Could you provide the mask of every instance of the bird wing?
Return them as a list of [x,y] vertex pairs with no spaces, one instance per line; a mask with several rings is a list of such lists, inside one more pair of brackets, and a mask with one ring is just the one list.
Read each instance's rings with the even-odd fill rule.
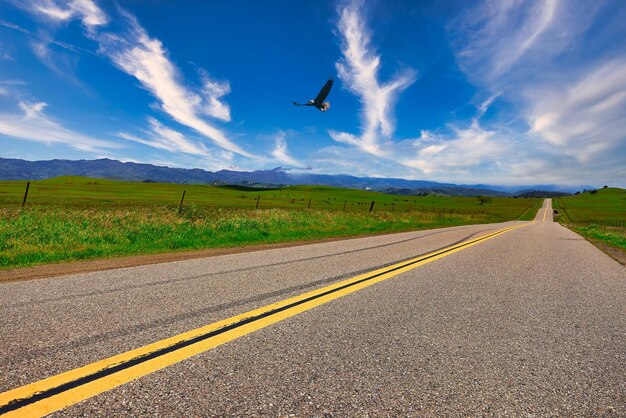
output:
[[322,88],[315,99],[313,100],[317,103],[320,103],[324,101],[327,97],[330,92],[331,89],[333,84],[333,79],[329,79]]

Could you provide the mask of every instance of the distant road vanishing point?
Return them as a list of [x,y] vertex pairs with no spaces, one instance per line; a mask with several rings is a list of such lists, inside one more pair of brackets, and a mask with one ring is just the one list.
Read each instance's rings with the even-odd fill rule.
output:
[[252,415],[258,416],[469,415],[626,415],[626,269],[576,234],[552,221],[552,206],[548,198],[533,221],[466,226],[394,234],[27,281],[0,284],[0,413],[7,417],[41,416],[57,411],[58,416],[199,416]]

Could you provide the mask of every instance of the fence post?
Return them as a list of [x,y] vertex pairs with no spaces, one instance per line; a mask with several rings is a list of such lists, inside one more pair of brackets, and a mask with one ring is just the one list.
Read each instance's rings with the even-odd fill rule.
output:
[[29,180],[27,183],[27,184],[23,200],[22,205],[22,209],[24,208],[27,198],[29,190],[30,182]]
[[183,204],[185,196],[186,191],[184,189],[179,206],[179,212],[182,211]]
[[372,201],[369,209],[369,212],[372,212],[375,202],[376,201]]
[[311,197],[308,202],[307,210],[308,209],[310,209],[311,205]]
[[343,211],[345,211],[346,207],[347,200],[346,202],[344,199]]
[[259,208],[260,196],[259,194],[256,200],[256,204],[255,209],[258,209]]
[[395,202],[393,202],[392,205],[391,211],[393,212],[395,207]]

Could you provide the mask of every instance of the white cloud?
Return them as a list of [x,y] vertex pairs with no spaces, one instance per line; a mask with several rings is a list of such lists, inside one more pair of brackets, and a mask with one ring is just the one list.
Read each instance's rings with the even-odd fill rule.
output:
[[166,50],[161,41],[150,36],[134,17],[123,11],[121,13],[128,28],[123,33],[99,32],[97,27],[106,25],[109,20],[108,16],[91,0],[74,0],[62,6],[51,0],[37,0],[28,8],[31,12],[57,22],[69,21],[74,18],[79,18],[87,29],[86,35],[100,44],[99,52],[109,58],[118,68],[137,79],[145,89],[151,93],[158,101],[159,108],[179,123],[193,129],[226,150],[253,159],[260,159],[243,149],[231,141],[224,132],[206,121],[201,115],[206,115],[225,121],[230,121],[230,108],[219,99],[230,91],[229,82],[218,82],[211,80],[206,72],[202,72],[203,87],[199,93],[183,85],[183,78],[178,69],[169,58]]
[[203,144],[194,142],[188,139],[181,133],[165,126],[153,118],[149,118],[148,121],[151,127],[150,131],[145,132],[146,139],[124,132],[117,133],[119,137],[156,148],[172,152],[181,152],[189,154],[206,156],[210,155],[209,151]]
[[430,135],[427,141],[419,141],[417,154],[414,158],[400,160],[402,164],[422,170],[426,174],[444,174],[450,177],[466,174],[469,170],[478,168],[497,159],[505,154],[508,150],[509,145],[502,138],[497,136],[495,131],[485,130],[479,124],[475,119],[467,129],[452,127],[453,137]]
[[63,126],[60,123],[49,117],[44,112],[47,103],[40,102],[36,103],[20,102],[18,107],[22,110],[22,114],[0,114],[0,134],[20,139],[34,141],[44,143],[49,145],[54,144],[65,144],[77,149],[85,151],[96,151],[105,148],[119,148],[118,144],[84,135]]
[[363,20],[360,1],[354,1],[339,10],[338,30],[341,36],[341,50],[343,57],[336,64],[339,77],[348,90],[359,97],[362,105],[362,131],[360,136],[342,132],[330,131],[331,137],[336,141],[356,146],[371,154],[381,156],[385,154],[380,142],[390,141],[395,129],[395,123],[393,119],[393,109],[399,94],[414,82],[416,78],[415,70],[407,69],[400,72],[389,81],[383,84],[379,80],[380,58],[371,45],[371,35]]
[[[597,7],[592,4],[584,5],[561,0],[499,1],[486,0],[476,5],[472,4],[471,10],[466,10],[449,24],[453,48],[460,68],[476,83],[497,90],[520,80],[534,79],[541,67],[551,62],[555,57],[573,44],[589,25]],[[584,9],[586,13],[580,13],[578,9]]]
[[[491,124],[486,131],[496,132],[492,140],[504,140],[503,146],[510,148],[506,155],[493,154],[493,164],[499,164],[500,178],[515,182],[532,180],[539,181],[617,183],[624,172],[626,148],[626,54],[622,21],[626,8],[602,2],[579,0],[498,1],[486,0],[471,6],[449,25],[453,47],[459,67],[479,89],[477,96],[484,97],[497,93],[506,105],[504,112],[491,117]],[[475,176],[485,174],[481,165],[480,171],[470,171]],[[502,133],[502,124],[511,126]],[[605,19],[610,12],[616,19]],[[485,112],[480,110],[477,119]],[[528,128],[519,125],[527,123]]]
[[[70,56],[66,54],[53,51],[50,47],[51,42],[43,40],[30,43],[31,49],[37,58],[47,67],[59,76],[83,88],[82,84],[75,76],[76,57]],[[58,44],[55,41],[54,44]]]
[[301,168],[305,166],[289,154],[287,148],[287,144],[284,133],[280,132],[277,136],[275,140],[275,147],[271,154],[275,158],[279,161],[292,167]]
[[230,93],[230,85],[228,81],[224,81],[222,82],[211,79],[206,71],[200,69],[200,74],[202,79],[203,85],[204,102],[202,106],[203,112],[207,115],[225,121],[230,121],[231,119],[230,107],[224,102],[220,101],[220,98]]
[[35,40],[32,44],[40,43],[46,45],[52,44],[59,47],[72,52],[77,53],[82,52],[89,53],[93,53],[90,51],[85,49],[69,43],[52,39],[45,31],[41,31],[34,33],[13,23],[0,20],[0,26],[11,29],[15,31],[20,32],[30,38]]
[[99,26],[106,25],[109,20],[105,13],[91,0],[74,0],[66,2],[62,5],[58,5],[54,0],[34,0],[27,5],[28,9],[34,13],[49,20],[56,22],[65,22],[75,18],[80,19],[84,26],[90,29]]
[[[168,57],[162,43],[157,39],[151,38],[139,24],[134,17],[126,15],[130,25],[129,31],[122,36],[110,34],[99,35],[95,38],[100,42],[101,52],[112,60],[120,69],[139,80],[144,88],[149,91],[159,100],[161,109],[178,122],[191,128],[215,142],[218,146],[246,157],[257,158],[244,150],[227,138],[223,131],[206,122],[199,113],[206,113],[203,97],[187,88],[179,81],[181,77],[178,70]],[[208,96],[210,108],[215,112],[217,99],[216,88],[213,86],[212,95]],[[222,107],[222,113],[218,113],[223,119],[225,115]]]
[[390,164],[388,160],[378,157],[359,148],[347,150],[345,146],[334,145],[321,148],[310,154],[309,160],[314,167],[313,172],[327,174],[346,174],[354,176],[373,177],[399,177],[416,179],[423,175],[420,170],[398,164]]
[[27,34],[30,34],[30,31],[21,27],[22,26],[17,25],[13,23],[1,20],[0,21],[0,26],[14,30],[20,32]]
[[[531,132],[537,134],[550,144],[560,149],[565,154],[574,156],[579,162],[589,162],[596,158],[601,158],[609,162],[618,145],[625,149],[626,136],[626,59],[604,63],[588,73],[582,78],[570,84],[546,86],[528,92],[529,106],[528,120],[531,127]],[[620,158],[624,160],[624,153]]]

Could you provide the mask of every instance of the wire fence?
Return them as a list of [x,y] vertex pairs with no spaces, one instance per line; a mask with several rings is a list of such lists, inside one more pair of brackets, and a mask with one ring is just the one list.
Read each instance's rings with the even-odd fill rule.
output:
[[[30,206],[47,206],[54,205],[80,207],[103,207],[168,206],[177,207],[179,211],[191,206],[210,208],[257,209],[271,209],[275,208],[305,210],[330,210],[352,212],[413,212],[432,213],[438,215],[469,215],[474,216],[485,215],[498,216],[498,211],[493,208],[455,208],[417,203],[408,196],[399,196],[397,200],[391,201],[382,199],[366,200],[359,200],[344,198],[340,196],[294,196],[273,194],[264,190],[265,194],[255,193],[235,193],[227,195],[201,190],[170,190],[157,195],[128,194],[115,196],[110,193],[103,192],[88,194],[83,191],[65,190],[55,193],[48,190],[44,193],[35,191],[27,181],[23,195],[4,196],[0,193],[0,205],[24,208]],[[532,205],[522,210],[522,214],[531,209]]]
[[626,237],[626,220],[621,220],[611,219],[607,220],[605,219],[603,220],[587,220],[580,222],[574,222],[578,225],[589,226],[594,226],[599,227],[602,231],[606,232],[610,232],[620,234]]
[[626,228],[626,220],[598,220],[596,221],[590,221],[590,222],[598,224],[602,227],[606,226],[607,227]]
[[615,232],[626,236],[626,219],[573,219],[561,199],[557,199],[560,211],[565,215],[564,220],[573,224],[584,226],[596,226],[605,231]]

